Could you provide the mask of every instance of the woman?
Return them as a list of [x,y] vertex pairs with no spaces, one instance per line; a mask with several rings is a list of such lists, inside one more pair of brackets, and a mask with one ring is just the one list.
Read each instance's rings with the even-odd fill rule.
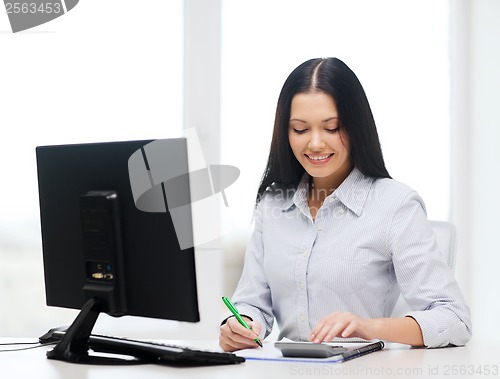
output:
[[[247,319],[252,330],[245,329],[231,316],[220,327],[220,345],[226,352],[256,346],[255,338],[269,335],[275,318],[280,328],[280,336],[299,341],[324,342],[339,337],[358,337],[366,339],[379,339],[418,346],[434,347],[465,344],[471,337],[470,314],[452,271],[440,257],[434,235],[426,216],[425,205],[417,193],[406,185],[391,179],[384,163],[374,119],[364,91],[355,74],[339,58],[311,59],[297,67],[286,80],[279,97],[268,164],[258,191],[254,230],[248,245],[243,273],[233,298],[235,305]],[[390,318],[400,291],[414,311],[401,318]]]

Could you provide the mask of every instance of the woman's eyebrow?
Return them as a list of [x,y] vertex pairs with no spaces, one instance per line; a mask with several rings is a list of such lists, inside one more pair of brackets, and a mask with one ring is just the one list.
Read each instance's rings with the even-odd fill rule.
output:
[[340,118],[337,116],[333,116],[335,117],[331,117],[326,119],[321,122],[325,123],[333,120],[337,120]]
[[[321,121],[322,123],[326,123],[333,120],[337,120],[340,118],[337,116],[332,116],[334,117],[330,117]],[[303,120],[295,118],[292,118],[288,121],[291,122],[299,122],[308,124],[307,123],[307,122]]]

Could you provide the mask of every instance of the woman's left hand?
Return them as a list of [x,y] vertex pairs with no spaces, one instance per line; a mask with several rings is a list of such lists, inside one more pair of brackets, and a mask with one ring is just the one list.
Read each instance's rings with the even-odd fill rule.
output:
[[316,343],[325,342],[331,342],[336,337],[346,338],[351,337],[357,337],[369,340],[376,338],[376,332],[377,320],[375,319],[362,318],[350,312],[334,312],[322,318],[318,323],[313,330],[309,340]]

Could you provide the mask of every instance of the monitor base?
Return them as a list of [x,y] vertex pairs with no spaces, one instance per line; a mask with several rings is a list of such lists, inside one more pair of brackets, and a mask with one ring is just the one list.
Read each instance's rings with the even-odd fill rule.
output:
[[63,338],[57,344],[53,350],[47,352],[47,358],[51,359],[64,361],[72,363],[106,365],[119,365],[142,364],[147,362],[143,360],[135,358],[127,359],[123,358],[89,355],[89,342],[90,335],[100,313],[99,308],[99,301],[95,298],[90,298],[84,305],[76,318],[66,332]]

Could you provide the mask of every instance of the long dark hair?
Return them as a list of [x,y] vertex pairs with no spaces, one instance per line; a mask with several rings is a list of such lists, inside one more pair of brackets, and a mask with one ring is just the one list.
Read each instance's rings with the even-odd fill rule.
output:
[[380,143],[375,123],[367,97],[361,84],[352,70],[343,62],[336,58],[319,58],[306,61],[293,70],[286,80],[284,84],[278,99],[271,145],[268,161],[258,190],[257,197],[257,203],[268,187],[273,183],[285,189],[296,188],[305,171],[292,152],[288,138],[288,131],[292,98],[298,93],[317,92],[323,92],[331,96],[336,103],[339,119],[339,124],[348,137],[350,144],[350,158],[354,167],[358,168],[364,175],[376,178],[390,178],[383,159]]

